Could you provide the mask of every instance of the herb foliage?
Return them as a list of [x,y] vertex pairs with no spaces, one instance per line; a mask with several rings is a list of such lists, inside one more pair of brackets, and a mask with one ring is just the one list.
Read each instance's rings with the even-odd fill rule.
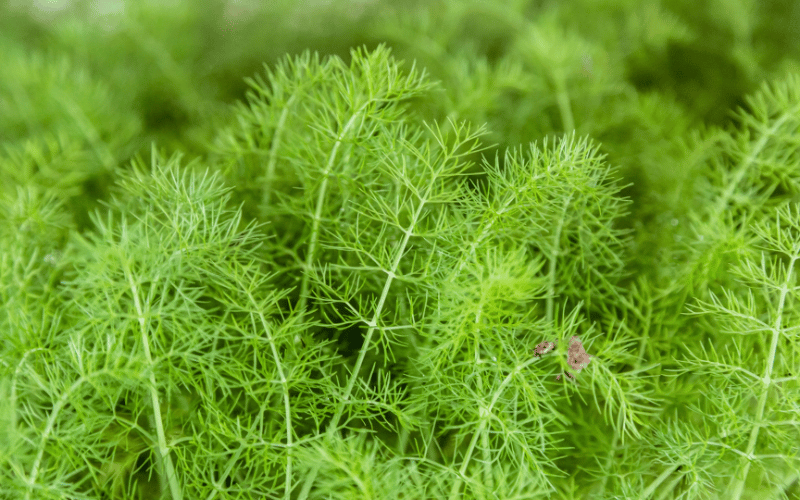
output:
[[[788,499],[800,497],[800,313],[800,79],[796,33],[784,19],[800,15],[790,2],[727,0],[699,10],[680,0],[646,1],[505,2],[453,1],[345,4],[212,2],[203,11],[190,2],[145,0],[96,16],[89,2],[65,2],[61,11],[15,1],[0,3],[0,408],[0,498],[46,499],[187,498],[489,498]],[[578,373],[566,358],[574,336],[593,360]],[[268,41],[259,26],[275,18],[285,21]],[[537,355],[543,341],[554,353]]]

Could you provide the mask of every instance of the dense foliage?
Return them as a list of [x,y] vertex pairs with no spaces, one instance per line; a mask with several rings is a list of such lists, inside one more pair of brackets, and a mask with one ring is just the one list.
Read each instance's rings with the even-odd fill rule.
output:
[[250,1],[127,0],[87,1],[0,0],[0,499],[450,498],[505,499],[799,499],[800,495],[800,76],[800,3],[788,0],[614,0]]

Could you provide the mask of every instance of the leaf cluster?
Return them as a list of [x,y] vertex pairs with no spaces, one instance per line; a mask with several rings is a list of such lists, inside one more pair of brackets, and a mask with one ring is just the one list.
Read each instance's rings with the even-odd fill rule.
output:
[[[541,2],[354,2],[346,6],[310,1],[303,11],[290,2],[211,2],[205,11],[185,1],[106,4],[104,15],[80,0],[56,10],[9,0],[0,4],[0,221],[0,498],[284,498],[492,498],[791,499],[799,496],[800,388],[800,285],[800,82],[790,27],[770,21],[796,12],[788,3],[727,0],[696,10],[680,0]],[[348,20],[340,32],[333,21],[316,31],[299,27],[313,19]],[[338,50],[308,51],[328,33]],[[569,357],[578,341],[585,351],[580,372]],[[267,38],[260,26],[276,18],[286,22]],[[268,48],[239,53],[242,40]],[[107,51],[88,50],[100,40]]]

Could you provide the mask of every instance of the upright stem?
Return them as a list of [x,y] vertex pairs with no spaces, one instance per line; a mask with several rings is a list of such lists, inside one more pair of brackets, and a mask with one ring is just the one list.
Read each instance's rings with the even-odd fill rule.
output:
[[557,260],[560,254],[560,241],[567,210],[572,198],[572,193],[567,197],[564,204],[561,216],[558,221],[558,224],[554,232],[548,272],[548,284],[546,308],[546,317],[548,324],[552,325],[554,318],[554,305],[556,282]]
[[264,184],[264,191],[265,195],[264,202],[269,207],[271,200],[277,160],[277,153],[280,147],[282,135],[289,112],[292,107],[297,96],[297,91],[286,102],[283,107],[280,117],[274,131],[270,147],[268,165],[267,163]]
[[[388,275],[373,316],[368,324],[369,328],[366,334],[353,370],[334,414],[327,428],[327,436],[331,438],[337,430],[345,409],[349,403],[351,394],[368,351],[371,347],[371,339],[374,334],[391,286],[395,277],[411,236],[418,223],[435,185],[436,173],[434,173],[425,193],[419,196],[419,205],[415,211],[407,229],[403,231],[404,235],[393,261],[391,269],[385,271]],[[311,472],[307,478],[299,495],[300,500],[306,500],[319,469],[317,465]],[[442,166],[452,159],[449,154],[442,161]]]
[[733,197],[737,191],[739,185],[745,177],[751,166],[755,164],[761,152],[766,146],[769,139],[774,137],[778,130],[789,117],[788,113],[777,119],[771,127],[761,135],[761,137],[748,154],[737,167],[733,175],[733,179],[728,183],[726,189],[718,199],[711,212],[710,220],[715,221],[719,219],[724,212],[728,210],[727,204]]
[[[273,358],[280,380],[283,390],[283,394],[285,418],[285,430],[287,438],[286,444],[287,450],[287,460],[284,497],[287,500],[291,497],[291,492],[293,465],[292,459],[293,453],[293,429],[291,415],[291,409],[289,397],[288,381],[285,375],[277,348],[269,325],[263,313],[259,311],[258,316],[268,340]],[[257,304],[253,296],[248,291],[248,296],[252,305],[256,306]]]
[[[352,390],[359,375],[360,370],[367,352],[371,346],[371,338],[377,328],[377,322],[380,317],[387,298],[389,290],[392,284],[409,241],[412,233],[418,222],[427,200],[423,198],[416,210],[407,230],[404,231],[404,237],[390,269],[378,303],[372,318],[369,323],[369,328],[366,335],[354,368],[344,392],[340,400],[335,413],[328,427],[329,434],[335,431],[342,416],[346,405],[348,404]],[[430,192],[430,187],[428,192],[426,192],[425,197],[429,196]]]
[[[490,444],[488,432],[485,429],[481,434],[482,453],[484,484],[490,492],[493,487],[492,469],[490,459],[489,448]],[[475,367],[479,367],[481,362],[480,353],[480,344],[477,334],[475,338],[474,356]],[[476,333],[478,333],[483,305],[481,301],[478,312],[476,313],[475,324]],[[484,386],[482,376],[478,374],[477,378],[478,394],[482,395],[484,392]]]
[[772,375],[778,344],[782,331],[782,316],[786,297],[789,290],[788,283],[791,282],[795,264],[800,256],[794,255],[788,265],[788,275],[782,287],[776,315],[769,355],[762,380],[764,385],[759,397],[755,421],[752,427],[744,458],[745,462],[740,476],[736,478],[732,489],[733,493],[730,499],[739,500],[742,496],[745,482],[750,469],[761,426],[763,419],[768,396],[772,382]]
[[604,497],[607,484],[609,477],[608,471],[611,469],[612,463],[616,453],[619,434],[616,431],[609,449],[608,455],[606,459],[605,470],[606,472],[603,477],[598,495],[599,499]]
[[150,349],[145,315],[139,297],[138,287],[126,261],[123,268],[131,290],[139,322],[143,350],[150,370],[149,379],[149,389],[152,411],[152,416],[156,429],[158,442],[157,455],[163,462],[164,473],[168,482],[172,500],[182,500],[182,492],[175,473],[166,440],[154,370],[152,369],[153,361]]
[[556,97],[559,110],[561,116],[562,126],[565,132],[571,132],[575,129],[575,125],[568,92],[567,93],[565,78],[563,74],[559,71],[554,77],[554,82],[556,90]]
[[343,140],[347,135],[371,100],[368,100],[350,119],[342,130],[338,137],[330,154],[324,170],[322,174],[322,183],[318,192],[310,237],[308,252],[306,256],[305,269],[301,283],[301,292],[298,307],[299,315],[304,316],[307,304],[310,275],[310,270],[313,264],[316,254],[316,248],[318,243],[322,211],[326,200],[328,182],[334,163]]

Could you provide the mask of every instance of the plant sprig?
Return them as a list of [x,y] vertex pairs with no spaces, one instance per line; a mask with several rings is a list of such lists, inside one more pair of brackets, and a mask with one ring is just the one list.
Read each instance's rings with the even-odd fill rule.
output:
[[[726,123],[709,121],[713,104],[730,102],[733,90],[750,86],[770,50],[748,44],[759,24],[735,7],[708,20],[671,2],[609,3],[609,12],[594,13],[617,30],[565,22],[586,15],[588,3],[536,5],[521,1],[504,6],[470,0],[428,3],[419,17],[395,5],[395,17],[375,18],[368,31],[396,41],[325,56],[309,51],[284,57],[244,82],[243,101],[221,112],[225,90],[214,56],[202,55],[204,27],[173,44],[165,35],[178,17],[217,22],[186,4],[174,11],[148,0],[128,14],[114,14],[106,27],[76,22],[80,6],[67,7],[50,30],[33,20],[16,26],[0,15],[0,50],[9,59],[0,81],[0,377],[0,498],[479,498],[791,499],[797,495],[800,345],[798,312],[800,78],[793,73],[766,81]],[[683,70],[678,59],[704,61],[699,80],[714,81],[713,64],[735,68],[744,78],[712,90],[670,93],[649,78],[673,79]],[[732,22],[730,47],[710,49],[697,35],[699,25]],[[219,5],[210,9],[226,19],[262,19],[268,8]],[[126,57],[125,67],[107,68],[109,57],[80,50],[91,39]],[[13,38],[25,30],[46,34],[52,50]],[[278,2],[290,19],[299,19],[290,2]],[[418,61],[407,65],[394,56],[399,50]],[[175,147],[201,156],[187,162]]]

